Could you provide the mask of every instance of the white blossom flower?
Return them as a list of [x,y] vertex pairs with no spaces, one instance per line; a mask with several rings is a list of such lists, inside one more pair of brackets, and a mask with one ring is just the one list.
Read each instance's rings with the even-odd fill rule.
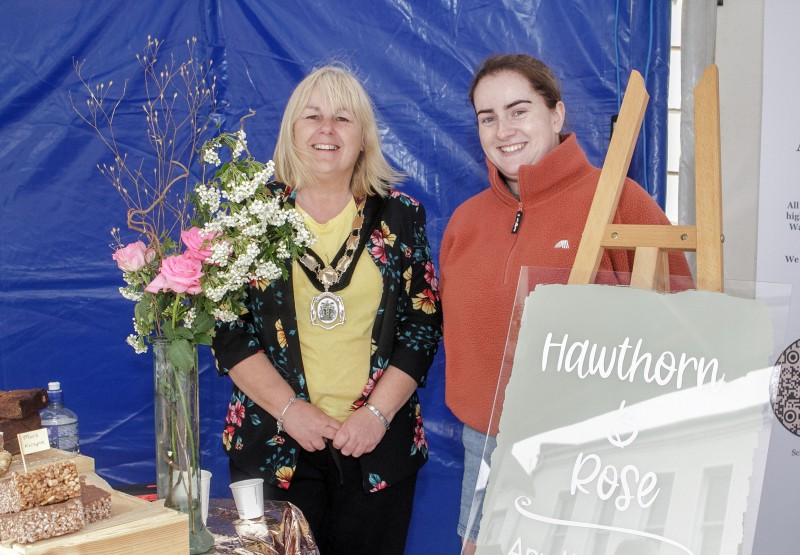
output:
[[247,147],[246,138],[246,134],[244,130],[240,129],[236,134],[237,140],[235,145],[232,151],[232,158],[237,160]]
[[281,240],[278,245],[276,252],[276,255],[281,258],[289,258],[290,254],[286,240]]
[[143,300],[143,292],[138,291],[134,288],[134,284],[129,284],[128,286],[119,288],[120,293],[125,299],[136,302]]
[[214,265],[222,267],[227,266],[229,258],[231,254],[231,245],[226,241],[221,241],[212,245],[211,249],[212,253],[207,260],[208,263]]
[[264,279],[271,281],[280,277],[282,273],[280,269],[273,261],[269,260],[258,264],[255,269],[255,279],[259,280]]
[[238,319],[238,317],[235,313],[218,308],[213,311],[213,316],[219,320],[223,322],[230,322],[234,321]]
[[187,328],[191,329],[195,318],[196,318],[196,307],[190,307],[185,314],[183,320],[184,324]]
[[255,180],[242,180],[244,181],[234,182],[232,187],[228,192],[228,199],[232,202],[239,203],[251,197],[255,191],[259,188],[260,184]]
[[221,201],[221,195],[218,189],[208,186],[199,183],[195,188],[199,204],[204,207],[210,212],[214,213],[219,210]]
[[209,164],[213,164],[218,167],[221,163],[217,150],[213,147],[208,147],[203,149],[202,156],[203,161]]
[[136,354],[140,354],[147,353],[148,349],[141,336],[132,334],[126,338],[126,343],[131,346]]

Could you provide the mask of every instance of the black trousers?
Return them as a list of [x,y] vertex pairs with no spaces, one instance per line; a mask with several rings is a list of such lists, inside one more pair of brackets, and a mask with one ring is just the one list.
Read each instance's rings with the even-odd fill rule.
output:
[[[329,444],[326,449],[314,452],[301,451],[295,473],[287,490],[265,483],[264,490],[265,499],[291,502],[302,511],[310,526],[322,555],[403,555],[412,510],[417,474],[381,490],[371,493],[363,492],[360,464],[357,458],[343,456]],[[246,474],[231,465],[231,481],[254,477]]]

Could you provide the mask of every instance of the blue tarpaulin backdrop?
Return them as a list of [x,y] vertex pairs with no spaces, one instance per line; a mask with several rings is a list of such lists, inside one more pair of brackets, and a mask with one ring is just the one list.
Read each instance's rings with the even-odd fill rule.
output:
[[[142,81],[135,55],[142,51],[149,35],[165,41],[162,55],[184,56],[186,39],[195,36],[203,59],[213,59],[223,109],[222,128],[236,129],[239,118],[252,108],[257,114],[247,122],[249,148],[258,159],[270,159],[282,110],[294,85],[313,67],[334,59],[349,63],[363,79],[380,112],[385,151],[392,163],[409,174],[404,189],[427,206],[429,238],[436,254],[448,217],[460,203],[485,187],[485,167],[466,93],[473,68],[488,54],[519,51],[533,54],[551,65],[562,82],[569,126],[596,165],[601,165],[608,144],[611,118],[616,113],[631,69],[645,76],[651,99],[630,174],[664,204],[666,116],[670,12],[670,2],[597,0],[351,0],[346,2],[242,0],[140,0],[128,2],[40,0],[4,2],[4,29],[0,37],[0,326],[0,390],[41,387],[53,379],[62,381],[67,405],[80,415],[81,451],[94,458],[99,473],[112,483],[151,482],[154,478],[153,388],[150,356],[135,354],[123,341],[131,331],[132,305],[117,293],[122,277],[111,257],[111,227],[122,227],[124,243],[137,239],[125,234],[125,206],[95,164],[112,161],[95,133],[73,111],[69,94],[81,102],[84,95],[72,63],[83,60],[83,76],[94,83],[129,80],[131,88],[124,111],[138,113],[135,83]],[[444,405],[444,352],[440,352],[422,395],[431,459],[421,473],[407,553],[458,553],[456,528],[461,471],[460,426]],[[228,496],[227,466],[220,439],[230,388],[229,379],[216,376],[208,349],[201,348],[202,463],[214,473],[213,496]],[[142,122],[124,119],[125,147],[133,157],[150,156]]]

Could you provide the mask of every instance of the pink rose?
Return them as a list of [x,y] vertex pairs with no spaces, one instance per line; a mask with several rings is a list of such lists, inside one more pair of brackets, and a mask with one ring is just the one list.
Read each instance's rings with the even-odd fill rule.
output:
[[212,242],[220,233],[205,233],[199,228],[195,226],[187,230],[181,231],[181,238],[186,248],[186,253],[192,258],[201,262],[205,262],[208,257],[212,254],[211,245]]
[[148,292],[155,293],[163,290],[194,295],[203,291],[199,280],[203,275],[201,263],[186,253],[170,256],[162,260],[160,272],[144,290]]
[[153,260],[155,253],[152,249],[148,249],[142,241],[137,241],[115,251],[112,255],[113,260],[117,262],[119,268],[126,272],[134,272],[140,270]]

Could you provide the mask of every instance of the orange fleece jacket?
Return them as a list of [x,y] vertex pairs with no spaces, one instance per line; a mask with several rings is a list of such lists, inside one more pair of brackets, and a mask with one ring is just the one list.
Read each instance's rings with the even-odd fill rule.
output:
[[[483,433],[496,435],[500,412],[492,413],[496,391],[501,404],[511,368],[512,349],[504,366],[504,353],[522,265],[536,268],[531,283],[567,283],[601,171],[588,162],[572,133],[535,165],[520,167],[519,178],[520,200],[510,193],[495,167],[488,161],[490,187],[467,200],[455,210],[444,233],[440,257],[440,288],[444,318],[444,344],[446,355],[446,403],[460,421]],[[656,202],[636,182],[627,179],[621,194],[614,222],[633,224],[670,224]],[[614,250],[603,253],[596,283],[628,284],[633,261],[633,251]],[[672,291],[693,288],[691,274],[682,252],[671,252],[669,258]],[[517,219],[518,228],[512,232]]]

